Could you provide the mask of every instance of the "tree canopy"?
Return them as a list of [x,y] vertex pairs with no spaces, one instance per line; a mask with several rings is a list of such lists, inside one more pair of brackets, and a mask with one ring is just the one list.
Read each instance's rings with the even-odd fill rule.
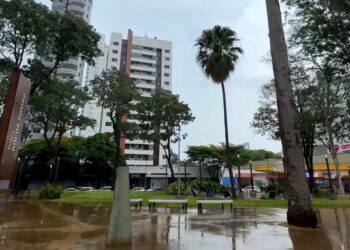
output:
[[189,106],[180,100],[178,95],[174,95],[168,91],[161,89],[156,89],[154,95],[151,97],[144,97],[139,103],[137,108],[138,112],[138,119],[140,122],[140,135],[142,139],[155,142],[160,143],[166,155],[169,167],[174,179],[174,174],[171,159],[171,143],[175,143],[186,135],[179,135],[179,129],[183,126],[193,121],[195,118],[192,114]]

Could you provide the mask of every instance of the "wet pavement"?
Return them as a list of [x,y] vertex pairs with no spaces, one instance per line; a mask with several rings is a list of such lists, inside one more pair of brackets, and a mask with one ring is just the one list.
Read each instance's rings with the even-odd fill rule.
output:
[[[286,209],[270,209],[236,208],[232,211],[210,210],[204,210],[204,214],[198,215],[196,210],[189,209],[187,214],[183,214],[179,208],[158,208],[156,212],[149,214],[148,210],[138,211],[133,211],[132,218],[133,244],[129,246],[119,247],[110,249],[130,250],[187,249],[195,250],[228,249],[238,250],[247,249],[285,250],[289,249],[304,250],[350,250],[350,209],[318,209],[322,227],[314,230],[286,227]],[[25,249],[48,249],[53,250],[57,249],[92,250],[106,249],[105,242],[110,207],[105,205],[77,205],[56,203],[24,202],[11,202],[4,207],[0,208],[0,249],[18,250]]]

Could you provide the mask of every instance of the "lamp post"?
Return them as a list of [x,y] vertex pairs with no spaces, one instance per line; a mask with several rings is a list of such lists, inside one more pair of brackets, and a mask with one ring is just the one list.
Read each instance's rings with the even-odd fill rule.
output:
[[178,139],[179,137],[178,144],[178,196],[182,195],[181,194],[180,187],[180,180],[181,182],[180,177],[180,150],[181,134],[181,128],[179,125],[178,132]]
[[55,175],[54,184],[56,187],[57,183],[58,175],[60,163],[60,158],[58,155],[56,168],[55,171]]
[[146,186],[147,180],[147,169],[148,155],[147,155],[145,167],[145,173],[144,186],[145,192],[146,190],[147,184]]
[[333,190],[331,178],[331,175],[329,165],[328,156],[326,153],[325,158],[327,168],[328,178],[330,189],[332,195],[334,191]]
[[254,190],[254,182],[252,168],[252,162],[250,159],[249,163],[250,169],[250,179],[252,190],[253,192]]
[[237,157],[237,161],[238,173],[238,184],[240,194],[242,192],[241,181],[241,172],[239,160],[240,160],[240,156],[238,153]]

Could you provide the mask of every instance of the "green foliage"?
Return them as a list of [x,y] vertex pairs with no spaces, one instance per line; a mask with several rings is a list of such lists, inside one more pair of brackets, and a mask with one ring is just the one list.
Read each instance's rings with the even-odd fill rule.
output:
[[[258,161],[266,159],[281,159],[281,155],[265,150],[261,149],[257,150],[252,150],[246,149],[241,145],[233,146],[235,145],[230,145],[229,150],[230,157],[232,162],[236,164],[247,164],[250,160],[254,161]],[[207,158],[211,158],[218,159],[221,163],[225,161],[225,150],[224,145],[219,146],[213,145],[207,146],[189,146],[186,152],[188,156],[189,160],[198,161],[203,160]],[[237,155],[241,155],[238,159]]]
[[[95,123],[93,119],[83,116],[80,111],[87,103],[91,98],[85,90],[81,88],[77,82],[70,81],[63,83],[56,80],[51,80],[49,85],[42,91],[35,93],[30,100],[31,110],[30,122],[36,125],[34,126],[43,130],[43,134],[51,159],[53,156],[53,152],[55,152],[55,162],[57,162],[58,151],[61,145],[61,140],[63,136],[67,131],[76,129],[77,128],[83,129],[87,127],[93,127]],[[59,139],[54,142],[54,141],[57,134]]]
[[221,83],[225,81],[229,77],[230,73],[234,71],[235,67],[235,63],[237,62],[239,56],[237,56],[243,52],[242,48],[236,46],[236,42],[238,42],[238,39],[236,33],[228,27],[223,27],[216,25],[211,29],[203,31],[201,36],[197,40],[195,46],[198,46],[197,61],[203,70],[204,74],[209,78],[210,77],[213,81],[217,83]]
[[45,54],[44,52],[49,39],[49,28],[51,25],[49,17],[50,13],[47,7],[41,4],[36,3],[34,0],[12,0],[10,1],[0,0],[0,11],[1,15],[0,20],[0,53],[4,59],[8,59],[14,62],[14,69],[20,69],[24,56],[32,55],[35,54],[39,56]]
[[43,188],[42,188],[39,195],[40,199],[60,199],[62,194],[63,194],[63,190],[54,185],[48,184]]
[[116,146],[116,151],[114,161],[115,168],[117,167],[121,160],[121,154],[119,146],[122,134],[131,140],[136,133],[137,127],[134,123],[130,123],[126,118],[135,107],[135,102],[140,98],[135,84],[125,72],[121,71],[113,71],[109,70],[103,72],[101,75],[96,77],[92,82],[92,93],[94,97],[101,106],[109,111],[109,117],[112,123],[114,142]]
[[[178,95],[175,95],[168,91],[161,89],[157,89],[154,95],[150,98],[144,98],[140,103],[138,107],[140,124],[142,134],[141,135],[145,140],[152,141],[165,141],[167,144],[171,138],[174,143],[180,139],[178,136],[178,128],[187,124],[195,119],[192,114],[188,105],[180,101]],[[160,128],[155,130],[154,128]]]
[[175,182],[170,184],[169,184],[167,188],[167,193],[172,195],[176,195],[178,194],[178,190],[180,186],[180,195],[184,195],[185,193],[185,184],[183,182],[177,183],[179,182]]
[[145,140],[155,142],[155,144],[161,144],[165,152],[170,170],[172,178],[174,178],[174,172],[172,167],[170,143],[175,143],[182,138],[184,139],[187,135],[182,135],[179,137],[178,129],[194,120],[195,118],[192,114],[189,106],[179,100],[179,96],[175,95],[168,91],[161,89],[156,89],[155,94],[149,98],[144,97],[137,107],[138,113],[138,118],[140,122],[140,137]]
[[89,161],[96,165],[104,165],[108,164],[109,163],[107,162],[112,160],[115,153],[115,146],[107,135],[99,133],[87,138],[84,145],[85,153],[85,158]]
[[326,57],[332,60],[338,61],[343,65],[350,64],[350,56],[347,49],[350,47],[349,35],[350,25],[350,2],[346,0],[284,0],[290,9],[290,12],[288,18],[289,23],[292,28],[292,34],[289,41],[293,46],[301,48],[303,54],[318,57]]
[[[202,186],[199,180],[194,180],[192,181],[187,183],[187,188],[205,192],[208,195],[212,194],[221,193],[226,190],[228,189],[216,182],[208,180],[202,180]],[[178,189],[180,186],[180,191],[181,195],[185,195],[185,185],[183,182],[177,183],[179,182],[175,182],[171,184],[170,184],[167,189],[167,193],[173,195],[177,195],[178,193]]]

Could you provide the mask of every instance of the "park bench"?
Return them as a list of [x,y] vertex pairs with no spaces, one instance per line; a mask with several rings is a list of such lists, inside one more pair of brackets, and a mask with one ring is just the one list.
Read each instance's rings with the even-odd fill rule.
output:
[[182,208],[184,212],[187,212],[188,203],[188,199],[149,199],[149,211],[154,211],[155,209],[156,203],[160,203],[165,204],[163,203],[176,204],[182,204]]
[[199,213],[201,213],[203,208],[203,204],[221,204],[222,211],[224,211],[224,204],[230,204],[231,212],[233,208],[233,202],[232,200],[218,199],[204,199],[202,200],[197,200],[197,208]]
[[140,210],[142,209],[142,205],[143,199],[141,198],[133,198],[129,200],[131,201],[130,202],[131,204],[135,204],[135,208],[137,211],[138,205]]

